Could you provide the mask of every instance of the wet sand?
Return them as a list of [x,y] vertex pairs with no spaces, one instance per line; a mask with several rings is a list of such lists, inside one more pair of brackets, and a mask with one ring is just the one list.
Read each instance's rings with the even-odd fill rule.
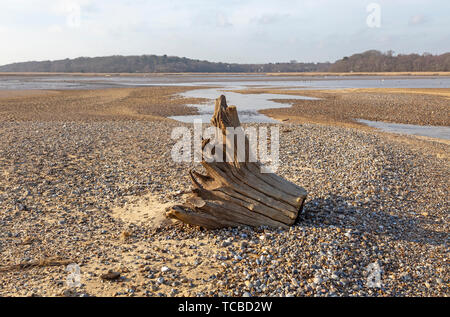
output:
[[6,91],[0,92],[0,110],[1,116],[0,121],[91,121],[114,120],[162,120],[171,115],[178,115],[197,114],[197,109],[185,105],[191,103],[200,103],[205,100],[198,98],[183,98],[176,95],[185,91],[197,87],[153,87],[151,88],[130,88],[87,90],[58,90],[50,91],[30,90]]
[[350,89],[328,90],[302,90],[266,89],[254,89],[237,91],[241,93],[265,93],[301,95],[320,98],[320,100],[278,100],[276,101],[292,104],[292,107],[264,110],[260,113],[282,120],[286,120],[301,122],[309,122],[357,126],[356,119],[422,125],[450,126],[450,89]]
[[[196,110],[185,106],[203,100],[191,100],[172,95],[195,87],[154,87],[86,91],[53,91],[46,95],[12,95],[0,97],[0,296],[344,296],[448,296],[449,277],[447,243],[449,231],[449,170],[448,145],[410,136],[397,136],[376,131],[351,122],[352,112],[394,120],[419,120],[421,112],[407,107],[410,96],[370,93],[332,94],[310,92],[328,98],[313,107],[309,102],[297,101],[292,116],[301,118],[301,123],[288,121],[281,127],[279,174],[306,188],[309,193],[302,218],[291,230],[237,228],[208,231],[166,221],[161,216],[164,207],[180,200],[181,194],[190,188],[187,170],[191,165],[172,162],[170,153],[175,141],[170,139],[172,129],[183,124],[165,117],[192,114]],[[446,123],[443,97],[417,95],[430,104],[440,101],[432,110],[440,113],[421,120]],[[78,263],[81,269],[81,286],[74,288],[67,286],[66,263]],[[369,266],[374,263],[380,265],[381,288],[372,288],[367,282]],[[100,276],[111,270],[122,274],[116,281],[104,281]],[[321,124],[306,122],[314,113],[299,111],[317,108]],[[367,107],[371,101],[386,112],[358,110],[357,104]],[[392,100],[401,104],[395,112],[387,111]],[[330,105],[338,105],[343,115],[332,113]]]

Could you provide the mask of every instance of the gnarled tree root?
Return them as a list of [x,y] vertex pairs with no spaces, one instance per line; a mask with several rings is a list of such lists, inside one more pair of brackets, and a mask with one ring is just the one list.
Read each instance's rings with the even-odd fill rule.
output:
[[[247,137],[245,137],[245,158],[241,163],[236,156],[236,146],[237,142],[233,142],[235,149],[234,159],[222,162],[212,162],[203,158],[201,163],[206,171],[206,176],[193,170],[189,172],[194,187],[191,192],[186,195],[184,204],[172,206],[166,210],[166,216],[189,224],[211,229],[224,227],[251,226],[287,227],[294,224],[303,207],[307,194],[303,188],[296,185],[273,173],[262,173],[260,162],[250,162],[249,157],[250,149]],[[211,121],[212,125],[220,130],[224,139],[221,154],[225,159],[227,152],[226,128],[231,127],[235,128],[241,126],[235,106],[227,106],[225,96],[221,96],[216,101],[215,112]],[[203,148],[208,144],[210,140],[203,140]]]

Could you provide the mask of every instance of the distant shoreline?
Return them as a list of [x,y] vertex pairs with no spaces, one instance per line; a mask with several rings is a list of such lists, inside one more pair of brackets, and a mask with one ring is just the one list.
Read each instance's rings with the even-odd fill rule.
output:
[[298,73],[294,72],[290,73],[245,73],[241,72],[235,73],[208,72],[204,73],[200,72],[172,73],[83,73],[61,72],[0,72],[0,77],[5,76],[75,76],[99,77],[112,76],[137,77],[143,77],[177,75],[184,75],[188,76],[199,75],[237,75],[282,76],[312,77],[337,76],[383,76],[387,77],[416,76],[418,77],[423,76],[446,77],[450,77],[450,72],[352,72],[354,73],[346,72],[341,72],[337,73],[329,72],[304,72]]

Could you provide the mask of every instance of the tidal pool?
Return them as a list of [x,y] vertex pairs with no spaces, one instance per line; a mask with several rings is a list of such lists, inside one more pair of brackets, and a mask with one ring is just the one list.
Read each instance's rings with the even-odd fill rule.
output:
[[240,121],[244,123],[254,122],[263,123],[280,123],[280,122],[257,112],[260,110],[265,109],[290,107],[290,104],[277,102],[276,99],[307,100],[319,100],[316,98],[303,96],[265,93],[261,94],[244,94],[228,91],[231,90],[245,89],[246,87],[235,86],[237,87],[198,89],[185,92],[180,95],[189,98],[205,98],[210,100],[210,102],[199,104],[194,104],[188,105],[198,108],[200,114],[187,116],[173,116],[169,118],[184,122],[192,122],[196,119],[200,119],[205,123],[209,122],[214,112],[214,100],[221,95],[225,95],[227,100],[227,104],[236,106],[239,114]]
[[387,122],[373,121],[358,119],[357,121],[386,132],[390,132],[395,133],[421,136],[450,140],[450,127],[440,126],[424,126],[408,124],[389,123]]

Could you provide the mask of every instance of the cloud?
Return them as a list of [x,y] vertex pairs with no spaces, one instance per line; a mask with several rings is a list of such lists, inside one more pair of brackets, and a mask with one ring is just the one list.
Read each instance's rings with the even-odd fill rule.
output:
[[374,0],[382,5],[383,29],[371,29],[366,26],[366,4],[373,1],[347,0],[344,7],[341,2],[330,0],[280,0],[276,1],[242,0],[213,1],[207,0],[172,0],[168,1],[122,0],[1,0],[0,21],[0,35],[9,45],[3,47],[0,56],[0,64],[19,61],[42,59],[60,59],[68,57],[122,54],[165,54],[228,62],[273,62],[292,59],[314,61],[332,60],[371,48],[409,52],[429,51],[434,53],[448,51],[448,32],[450,21],[446,13],[450,8],[450,0],[433,0],[426,6],[419,0]]

